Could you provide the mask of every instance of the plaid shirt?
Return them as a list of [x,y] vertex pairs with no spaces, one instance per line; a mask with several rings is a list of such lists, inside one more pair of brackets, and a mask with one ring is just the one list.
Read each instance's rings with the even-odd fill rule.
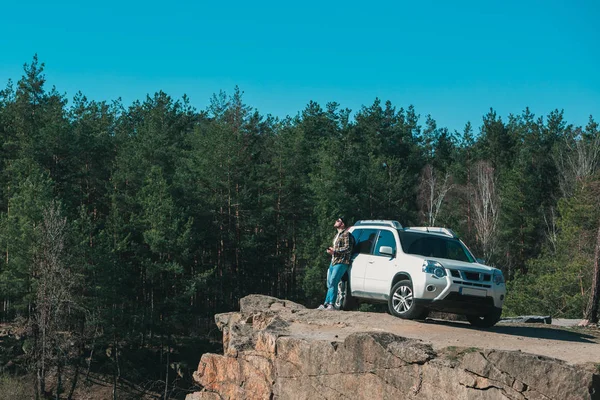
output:
[[334,252],[332,256],[332,265],[341,264],[345,264],[349,265],[351,260],[352,253],[354,240],[350,236],[352,235],[346,230],[345,230],[339,234],[334,242],[333,248]]

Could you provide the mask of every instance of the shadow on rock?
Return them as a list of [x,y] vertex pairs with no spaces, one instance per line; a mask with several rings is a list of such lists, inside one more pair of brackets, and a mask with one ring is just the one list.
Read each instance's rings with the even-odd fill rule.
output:
[[[584,343],[599,343],[598,337],[586,333],[558,328],[554,328],[536,325],[537,326],[501,326],[497,325],[490,328],[486,328],[485,331],[509,335],[519,336],[542,339],[565,341]],[[440,320],[434,320],[428,319],[425,323],[445,325],[470,330],[481,330],[481,328],[476,328],[464,323],[452,321]]]

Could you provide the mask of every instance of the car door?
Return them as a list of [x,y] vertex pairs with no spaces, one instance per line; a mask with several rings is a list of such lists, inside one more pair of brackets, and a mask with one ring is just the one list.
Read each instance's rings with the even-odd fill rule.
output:
[[375,242],[378,230],[376,229],[356,229],[351,232],[355,239],[355,244],[354,251],[355,255],[352,264],[350,272],[351,291],[354,296],[364,296],[364,280],[366,268],[370,264],[372,257],[371,253]]
[[[366,266],[364,278],[364,291],[374,298],[384,299],[389,295],[391,280],[395,273],[396,269],[396,258],[398,245],[393,231],[381,229],[378,233],[374,248],[370,259]],[[392,255],[388,254],[382,254],[381,249],[383,246],[392,248]]]

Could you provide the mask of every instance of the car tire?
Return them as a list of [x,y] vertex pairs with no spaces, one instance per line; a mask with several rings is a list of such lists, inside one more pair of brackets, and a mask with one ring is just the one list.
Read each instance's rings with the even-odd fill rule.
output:
[[489,328],[493,326],[501,319],[502,309],[495,309],[487,314],[482,316],[471,315],[467,315],[466,317],[470,324],[476,327],[483,328]]
[[391,314],[404,319],[423,319],[427,317],[429,310],[415,303],[414,299],[412,282],[409,280],[403,280],[398,282],[392,287],[388,301],[388,307]]
[[334,304],[334,308],[341,310],[348,311],[355,310],[358,306],[358,300],[351,295],[350,283],[346,274],[340,281],[338,285],[336,298]]

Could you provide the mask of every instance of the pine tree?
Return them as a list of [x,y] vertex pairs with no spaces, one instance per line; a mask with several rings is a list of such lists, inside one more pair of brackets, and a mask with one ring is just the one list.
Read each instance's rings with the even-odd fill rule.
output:
[[31,159],[12,160],[9,168],[10,178],[9,183],[11,190],[6,212],[0,215],[0,246],[2,250],[2,259],[0,273],[0,279],[5,306],[5,318],[20,315],[28,318],[31,313],[31,307],[35,293],[32,280],[33,272],[33,259],[36,249],[36,230],[43,221],[43,210],[51,203],[53,184],[47,173],[43,172]]

